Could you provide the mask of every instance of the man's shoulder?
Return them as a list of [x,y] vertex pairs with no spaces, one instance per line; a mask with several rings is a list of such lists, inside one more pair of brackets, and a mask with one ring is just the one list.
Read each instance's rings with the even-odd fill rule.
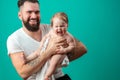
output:
[[43,29],[41,30],[46,32],[47,31],[48,32],[51,28],[49,24],[40,24],[40,28]]
[[48,24],[44,24],[42,23],[41,22],[40,27],[50,27],[50,25]]
[[18,29],[8,36],[8,39],[14,37],[16,37],[21,34],[21,29],[22,28]]

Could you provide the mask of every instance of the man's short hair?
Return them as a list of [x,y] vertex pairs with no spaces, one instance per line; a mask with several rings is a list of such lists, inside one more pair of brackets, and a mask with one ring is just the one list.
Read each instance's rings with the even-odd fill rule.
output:
[[38,3],[39,5],[39,1],[37,0],[18,0],[18,3],[17,4],[19,9],[26,1],[34,3]]

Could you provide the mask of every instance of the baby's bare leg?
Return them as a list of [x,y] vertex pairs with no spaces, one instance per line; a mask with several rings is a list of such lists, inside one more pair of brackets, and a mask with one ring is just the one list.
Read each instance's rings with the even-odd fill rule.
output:
[[48,78],[52,76],[52,75],[55,71],[58,65],[62,62],[65,57],[65,55],[56,54],[58,55],[54,55],[51,57],[50,64],[47,71],[45,75],[45,80],[50,80]]

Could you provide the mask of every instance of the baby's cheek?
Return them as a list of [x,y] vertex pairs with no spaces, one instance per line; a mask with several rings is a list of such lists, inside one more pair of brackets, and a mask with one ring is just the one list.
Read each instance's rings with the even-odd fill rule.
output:
[[67,29],[66,28],[62,28],[62,31],[65,33]]

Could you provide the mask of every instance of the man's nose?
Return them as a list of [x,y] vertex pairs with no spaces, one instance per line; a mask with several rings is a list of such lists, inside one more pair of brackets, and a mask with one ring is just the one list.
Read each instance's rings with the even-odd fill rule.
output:
[[31,18],[37,18],[37,14],[34,13],[34,11],[31,15]]

